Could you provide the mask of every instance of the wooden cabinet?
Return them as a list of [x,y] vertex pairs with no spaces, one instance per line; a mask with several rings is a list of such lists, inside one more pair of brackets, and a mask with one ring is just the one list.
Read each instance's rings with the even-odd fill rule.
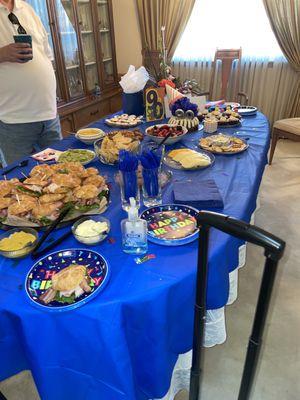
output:
[[61,127],[62,133],[64,137],[68,136],[71,132],[74,132],[75,128],[73,117],[72,115],[69,115],[60,119],[61,123]]
[[49,42],[53,52],[53,65],[57,80],[57,91],[58,111],[61,118],[62,129],[65,135],[100,118],[110,112],[118,111],[116,105],[120,105],[120,95],[121,91],[118,85],[114,40],[112,6],[111,0],[27,0],[39,15],[45,27],[49,37]]
[[90,122],[98,120],[106,115],[110,113],[110,104],[109,100],[104,100],[106,101],[99,102],[92,105],[87,106],[87,107],[77,111],[75,114],[76,126],[85,126],[89,124]]

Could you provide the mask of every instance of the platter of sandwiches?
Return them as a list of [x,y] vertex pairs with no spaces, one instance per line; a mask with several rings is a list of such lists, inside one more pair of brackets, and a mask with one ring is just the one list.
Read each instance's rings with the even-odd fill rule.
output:
[[109,267],[107,261],[98,253],[94,251],[86,249],[69,249],[58,251],[47,255],[34,264],[30,270],[26,278],[25,285],[26,292],[31,304],[49,311],[62,311],[77,308],[93,298],[103,289],[107,282],[109,277]]
[[175,169],[188,170],[192,170],[203,169],[209,167],[213,164],[214,160],[215,159],[213,155],[205,151],[201,150],[195,150],[187,148],[181,148],[169,151],[164,157],[163,162],[168,166]]
[[28,227],[40,227],[49,225],[58,217],[65,207],[71,208],[65,220],[73,220],[78,217],[85,214],[99,214],[105,211],[108,205],[109,191],[105,178],[101,176],[96,168],[86,168],[78,162],[68,162],[70,163],[51,164],[53,165],[41,164],[36,166],[30,171],[29,175],[25,180],[13,179],[0,181],[0,221],[3,227],[7,226]]

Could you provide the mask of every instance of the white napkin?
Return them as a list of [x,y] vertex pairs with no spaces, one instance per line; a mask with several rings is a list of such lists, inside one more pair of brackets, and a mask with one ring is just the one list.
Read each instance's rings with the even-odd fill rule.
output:
[[135,93],[140,91],[143,90],[146,84],[149,79],[149,75],[147,71],[143,66],[137,70],[136,71],[134,66],[130,64],[128,71],[121,79],[120,84],[124,92],[129,94],[131,93]]

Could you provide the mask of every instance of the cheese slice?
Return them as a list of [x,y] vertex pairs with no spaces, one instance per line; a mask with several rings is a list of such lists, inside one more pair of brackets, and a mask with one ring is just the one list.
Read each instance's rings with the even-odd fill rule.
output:
[[211,161],[208,157],[197,152],[193,150],[185,149],[177,149],[179,150],[174,150],[169,153],[169,157],[171,157],[174,161],[178,162],[185,168],[196,168],[202,166],[206,166],[210,165]]
[[191,154],[189,153],[194,151],[187,149],[176,149],[178,150],[173,150],[170,152],[169,152],[168,156],[176,161],[179,161],[180,157],[185,156],[183,155]]

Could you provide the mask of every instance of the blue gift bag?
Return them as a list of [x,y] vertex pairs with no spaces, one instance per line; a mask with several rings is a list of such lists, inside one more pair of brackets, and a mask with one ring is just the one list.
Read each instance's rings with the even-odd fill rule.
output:
[[140,92],[130,94],[124,93],[123,92],[122,101],[123,112],[130,115],[133,114],[137,116],[145,114],[144,113],[144,102],[143,91],[138,91]]

